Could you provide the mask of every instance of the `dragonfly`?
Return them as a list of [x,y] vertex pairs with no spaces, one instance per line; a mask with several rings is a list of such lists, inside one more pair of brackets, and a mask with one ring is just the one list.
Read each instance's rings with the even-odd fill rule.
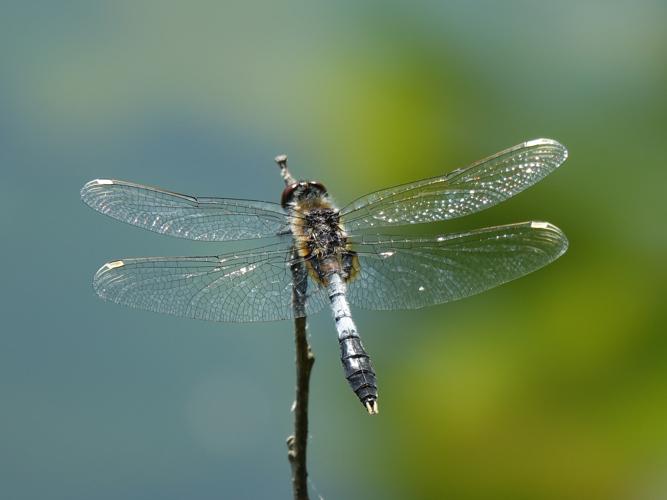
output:
[[265,244],[246,250],[206,256],[124,258],[106,263],[94,274],[93,287],[100,298],[131,307],[196,319],[229,322],[270,321],[304,317],[329,306],[333,314],[345,378],[369,414],[378,414],[378,388],[376,372],[352,316],[350,305],[369,310],[410,310],[440,304],[474,295],[535,271],[560,257],[569,245],[561,229],[547,222],[530,221],[454,233],[420,236],[387,234],[388,228],[449,220],[478,212],[503,202],[541,180],[567,160],[567,149],[553,139],[530,140],[446,174],[372,192],[338,209],[321,182],[296,180],[289,171],[286,156],[275,157],[285,184],[280,203],[228,198],[196,197],[120,180],[98,179],[86,183],[81,190],[82,200],[92,208],[115,219],[165,235],[199,241],[263,240]]

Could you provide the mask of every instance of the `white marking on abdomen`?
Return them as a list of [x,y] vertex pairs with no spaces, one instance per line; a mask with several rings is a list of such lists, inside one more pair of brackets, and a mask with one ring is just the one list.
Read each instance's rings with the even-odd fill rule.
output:
[[341,353],[341,360],[347,380],[352,389],[371,416],[378,413],[377,397],[378,399],[376,375],[371,360],[364,348],[354,323],[346,296],[346,286],[339,274],[334,273],[328,276],[328,284],[327,289],[336,325]]
[[350,308],[346,296],[346,286],[339,275],[335,273],[329,276],[328,292],[335,321],[339,340],[344,338],[353,336],[358,337],[356,326],[352,320]]

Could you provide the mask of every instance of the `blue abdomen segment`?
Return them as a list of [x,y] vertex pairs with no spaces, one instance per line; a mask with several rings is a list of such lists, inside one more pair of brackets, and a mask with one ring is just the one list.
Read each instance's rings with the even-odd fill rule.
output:
[[370,414],[378,414],[377,402],[378,396],[376,375],[371,360],[362,343],[351,315],[346,296],[346,286],[339,274],[334,273],[329,276],[328,290],[337,330],[341,353],[341,360],[346,378],[352,389]]

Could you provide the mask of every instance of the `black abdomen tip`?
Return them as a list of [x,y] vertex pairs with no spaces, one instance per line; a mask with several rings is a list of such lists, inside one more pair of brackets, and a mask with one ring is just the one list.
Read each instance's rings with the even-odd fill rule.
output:
[[343,338],[340,342],[341,356],[341,360],[348,383],[368,412],[372,415],[378,413],[377,401],[378,396],[376,375],[371,361],[363,346],[359,337],[355,336]]

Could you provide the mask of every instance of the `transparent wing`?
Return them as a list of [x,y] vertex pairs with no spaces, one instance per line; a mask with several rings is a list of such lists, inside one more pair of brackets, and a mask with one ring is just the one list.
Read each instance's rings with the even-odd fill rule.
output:
[[358,252],[360,273],[348,286],[348,296],[351,303],[363,308],[378,310],[405,309],[414,309],[459,299],[484,291],[532,272],[555,260],[566,251],[568,242],[561,230],[551,224],[542,222],[527,222],[441,236],[422,238],[387,237],[379,236],[367,238],[352,247]]
[[[238,322],[268,321],[287,319],[294,317],[292,302],[292,275],[290,267],[291,250],[284,248],[275,250],[261,249],[213,257],[156,257],[124,259],[107,263],[98,270],[93,279],[94,289],[101,298],[132,307],[189,318],[217,321]],[[326,303],[327,298],[323,289],[311,282],[308,283],[305,314],[318,312]],[[307,281],[307,275],[303,274],[302,279]],[[299,283],[301,289],[306,283]]]
[[557,142],[549,139],[538,139],[515,146],[468,166],[445,175],[390,188],[372,193],[356,200],[340,211],[348,233],[365,228],[404,225],[445,220],[463,216],[488,208],[509,198],[539,181],[563,163],[567,157],[567,149]]
[[81,194],[83,201],[95,210],[119,220],[159,233],[182,238],[206,241],[220,241],[250,239],[275,235],[286,230],[288,226],[286,216],[280,205],[266,202],[217,198],[198,198],[119,180],[98,180],[89,181],[82,187]]

